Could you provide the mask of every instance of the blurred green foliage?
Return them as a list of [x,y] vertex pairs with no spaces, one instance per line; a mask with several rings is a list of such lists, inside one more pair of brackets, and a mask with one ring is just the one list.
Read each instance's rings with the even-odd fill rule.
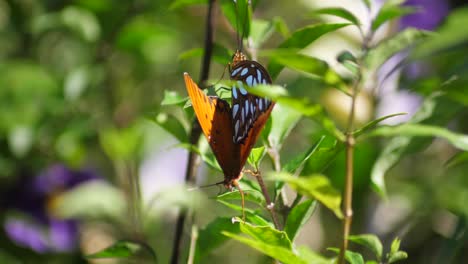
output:
[[[165,157],[168,145],[196,151],[209,166],[201,170],[199,182],[213,183],[221,180],[218,166],[204,139],[196,146],[188,146],[190,126],[194,116],[183,86],[182,72],[198,73],[203,50],[206,1],[194,0],[164,1],[119,1],[115,0],[37,1],[0,0],[0,221],[0,263],[86,263],[85,254],[95,258],[136,256],[141,261],[167,263],[172,249],[174,208],[195,209],[198,239],[194,252],[195,263],[266,263],[271,256],[285,263],[332,263],[335,252],[326,248],[337,246],[341,236],[340,205],[345,173],[344,134],[336,113],[348,113],[347,103],[334,96],[335,104],[323,98],[331,91],[347,97],[354,81],[361,80],[369,109],[362,104],[356,106],[370,116],[353,129],[358,142],[355,149],[354,214],[352,234],[351,247],[345,256],[350,263],[393,263],[459,263],[467,258],[467,249],[468,149],[468,68],[466,63],[468,34],[463,28],[468,18],[468,7],[455,7],[434,33],[410,28],[398,30],[397,19],[417,10],[412,7],[402,7],[400,1],[389,1],[370,24],[364,13],[336,7],[321,8],[315,1],[255,1],[249,8],[237,10],[233,1],[218,1],[215,41],[210,82],[217,86],[237,45],[235,28],[243,28],[246,49],[267,65],[276,85],[249,88],[249,92],[271,98],[278,102],[249,163],[265,172],[277,170],[267,183],[277,204],[286,205],[280,213],[284,231],[274,229],[256,180],[246,175],[240,184],[247,195],[246,222],[231,217],[240,215],[240,196],[238,191],[217,195],[216,190],[189,191],[184,187],[168,187],[144,200],[137,187],[142,165],[154,153]],[[14,242],[8,237],[5,222],[16,214],[11,191],[28,180],[37,178],[45,168],[55,163],[62,163],[71,168],[93,168],[108,182],[83,185],[70,190],[55,190],[44,206],[52,218],[71,218],[79,222],[80,234],[76,248],[67,252],[35,252]],[[378,115],[376,110],[385,98],[379,91],[391,78],[379,75],[385,67],[402,75],[394,83],[398,89],[418,96],[417,110],[405,124],[397,126],[385,124],[404,110],[398,109],[387,116]],[[184,156],[178,155],[170,165],[174,175],[155,169],[151,185],[162,186],[184,166]],[[324,46],[337,46],[329,36],[346,39],[331,61],[313,52]],[[364,54],[361,46],[365,25],[380,34]],[[402,52],[410,54],[393,67],[387,65],[388,61]],[[373,1],[355,2],[365,10],[374,5]],[[189,239],[185,236],[183,258],[189,253]],[[278,200],[286,191],[290,201]],[[420,74],[411,74],[412,67],[416,67]],[[237,18],[247,23],[239,25]]]

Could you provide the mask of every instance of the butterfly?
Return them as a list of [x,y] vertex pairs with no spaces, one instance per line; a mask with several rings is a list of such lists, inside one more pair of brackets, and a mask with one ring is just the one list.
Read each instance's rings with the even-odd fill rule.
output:
[[242,176],[242,170],[252,149],[269,117],[275,103],[269,99],[249,94],[245,88],[247,86],[254,86],[258,84],[272,84],[271,77],[263,66],[258,62],[251,60],[247,60],[245,55],[240,51],[236,51],[233,57],[233,61],[230,67],[230,79],[236,82],[232,88],[232,107],[223,99],[213,96],[207,96],[198,86],[187,73],[184,73],[185,85],[192,103],[194,110],[203,132],[206,137],[213,152],[224,174],[224,179],[223,184],[229,189],[236,187],[240,190],[238,183]]

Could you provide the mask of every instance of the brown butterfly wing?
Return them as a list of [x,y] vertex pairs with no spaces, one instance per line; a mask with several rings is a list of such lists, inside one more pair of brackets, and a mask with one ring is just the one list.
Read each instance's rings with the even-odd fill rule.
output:
[[244,165],[252,148],[255,144],[265,124],[268,119],[274,104],[271,100],[250,94],[246,92],[244,85],[250,86],[254,86],[258,84],[272,84],[271,78],[266,70],[262,65],[255,61],[245,60],[235,62],[235,66],[231,71],[231,80],[237,80],[237,84],[232,87],[232,99],[233,105],[232,109],[233,123],[233,139],[234,143],[241,144],[241,150],[240,165]]
[[243,85],[254,86],[258,84],[271,84],[271,79],[269,75],[262,65],[254,61],[245,60],[236,63],[234,68],[231,71],[231,80],[237,80],[237,82],[232,88],[232,107],[233,119],[234,137],[233,139],[235,143],[243,143],[249,132],[260,115],[268,109],[271,103],[268,99],[249,94]]
[[184,77],[186,88],[191,99],[194,110],[203,132],[206,137],[217,160],[224,173],[226,184],[230,183],[233,179],[237,179],[242,168],[240,164],[240,146],[233,143],[232,113],[229,104],[220,98],[207,96],[203,92],[187,73],[184,73]]

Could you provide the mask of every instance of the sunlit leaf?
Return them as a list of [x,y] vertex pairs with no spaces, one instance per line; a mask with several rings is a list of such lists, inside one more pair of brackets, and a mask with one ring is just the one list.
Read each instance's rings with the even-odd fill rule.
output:
[[230,1],[232,0],[221,0],[220,3],[222,12],[236,32],[244,38],[248,38],[250,36],[250,32],[252,16],[252,8],[249,4],[250,1],[244,0]]
[[424,41],[424,45],[419,45],[412,54],[416,57],[424,57],[444,50],[448,50],[458,45],[463,45],[468,39],[465,28],[459,25],[466,25],[468,22],[468,8],[458,8],[453,10],[446,18],[437,31],[437,35]]
[[158,261],[155,252],[149,246],[139,242],[127,241],[123,240],[117,242],[110,246],[96,253],[86,256],[86,258],[90,259],[113,258],[129,258],[138,256],[144,253],[149,254],[154,261]]
[[227,236],[251,247],[263,253],[284,263],[307,263],[294,253],[292,249],[292,245],[287,235],[284,231],[279,231],[269,226],[254,226],[239,220],[240,230],[246,236],[233,234],[228,232],[223,232],[223,234]]
[[[261,206],[265,205],[266,203],[263,195],[260,191],[254,190],[243,190],[244,194],[244,199],[247,201],[251,201]],[[218,195],[215,200],[222,201],[226,201],[233,200],[240,201],[242,198],[239,192],[240,191],[230,191],[232,192],[227,192],[223,194]]]
[[367,135],[372,136],[408,136],[415,137],[413,136],[424,137],[439,137],[445,139],[449,142],[455,147],[464,151],[468,151],[468,136],[463,134],[455,133],[445,128],[435,126],[419,124],[414,124],[408,123],[403,125],[393,126],[384,126],[377,128],[372,132]]
[[229,238],[223,235],[222,232],[228,232],[232,234],[236,234],[240,233],[239,225],[233,224],[231,218],[225,217],[220,217],[215,219],[202,229],[199,232],[195,252],[195,259],[197,263],[204,257],[212,251],[220,246],[226,242]]
[[356,79],[359,76],[360,72],[359,66],[358,66],[356,57],[350,52],[348,51],[343,51],[338,55],[337,60],[339,62],[353,74]]
[[[386,144],[373,166],[371,173],[371,181],[373,189],[379,194],[383,196],[386,194],[384,177],[385,173],[399,161],[403,155],[411,150],[411,142],[416,141],[410,136],[397,135]],[[408,124],[425,123],[445,124],[451,120],[456,113],[460,111],[460,107],[453,104],[453,102],[445,100],[442,93],[437,92],[426,97],[420,108],[408,122]],[[427,142],[431,142],[431,137],[426,136]],[[415,151],[419,151],[422,147],[418,147]]]
[[408,113],[394,113],[396,114],[387,115],[371,121],[365,125],[361,128],[353,132],[354,136],[357,137],[361,135],[366,133],[374,128],[381,122],[385,120],[393,117],[402,115],[406,115]]
[[365,59],[365,63],[368,68],[373,69],[377,69],[392,56],[399,52],[404,50],[418,43],[420,43],[427,38],[430,34],[429,32],[416,29],[412,28],[408,28],[404,30],[378,44],[376,47],[371,49],[368,53]]
[[275,30],[275,21],[269,21],[257,19],[254,19],[252,22],[250,35],[251,39],[250,45],[254,48],[259,48],[264,42],[268,40]]
[[349,236],[349,240],[353,242],[361,245],[371,250],[374,254],[378,260],[381,260],[383,249],[382,243],[380,241],[377,236],[376,236],[372,234],[363,234],[361,235],[357,235]]
[[[214,43],[212,51],[212,59],[216,62],[222,65],[227,65],[231,60],[232,56],[234,53],[233,51],[220,44],[216,43]],[[204,54],[204,52],[203,48],[193,48],[195,49],[188,50],[180,54],[179,55],[178,59],[180,60],[184,60],[192,58],[201,58]]]
[[289,239],[290,238],[293,242],[300,229],[310,218],[315,210],[317,202],[309,199],[295,206],[290,212],[287,217],[286,223],[284,229],[284,230],[288,235]]
[[274,175],[273,179],[283,181],[287,183],[291,188],[295,190],[299,193],[303,195],[317,200],[321,203],[328,208],[333,211],[338,218],[342,218],[341,205],[341,196],[340,192],[333,187],[327,177],[318,174],[309,176],[299,177],[294,177],[289,174],[285,173],[279,173]]
[[319,142],[316,150],[314,151],[314,155],[311,156],[305,165],[304,169],[304,173],[309,174],[321,173],[334,161],[336,157],[340,152],[344,150],[344,144],[338,141],[334,137],[328,136]]
[[91,12],[85,9],[73,6],[69,6],[61,11],[61,18],[64,24],[66,25],[79,34],[84,39],[89,42],[93,42],[97,41],[101,33],[101,30],[99,22],[95,15]]
[[128,127],[119,129],[115,128],[111,128],[103,129],[100,134],[100,142],[102,147],[106,153],[109,157],[116,161],[121,160],[129,160],[134,159],[138,156],[138,152],[142,142],[142,128],[140,123],[137,122]]
[[192,5],[199,5],[206,4],[209,2],[206,0],[174,0],[168,9],[173,10],[186,7]]
[[313,78],[317,78],[321,80],[330,85],[343,85],[341,78],[338,74],[331,69],[325,61],[306,55],[299,53],[294,49],[277,49],[271,50],[264,51],[259,54],[262,56],[267,56],[276,63],[289,68],[305,73],[309,76]]
[[265,155],[266,154],[266,150],[265,146],[260,146],[262,147],[254,148],[252,149],[250,154],[248,158],[248,163],[255,168],[258,169],[259,165],[261,161]]
[[[310,26],[300,29],[296,31],[287,39],[281,44],[280,44],[278,48],[289,48],[302,49],[306,47],[319,38],[327,33],[332,32],[336,30],[344,27],[350,25],[349,23],[338,23],[336,24],[321,24]],[[273,61],[268,65],[268,70],[272,78],[274,80],[283,68],[283,66],[276,63]]]
[[273,18],[273,22],[275,27],[275,30],[282,35],[282,37],[286,38],[290,36],[290,31],[287,25],[283,19],[284,18],[282,18],[278,16]]
[[185,128],[179,120],[178,118],[170,114],[161,112],[156,116],[155,120],[156,124],[157,124],[173,136],[180,142],[188,142],[188,137],[187,132]]
[[269,135],[268,136],[268,142],[269,146],[279,151],[285,139],[301,118],[301,114],[297,111],[289,108],[284,107],[282,104],[277,104],[273,110],[271,116],[272,123]]
[[397,252],[390,254],[389,253],[388,259],[388,263],[393,263],[398,261],[403,260],[408,258],[408,254],[406,252],[402,251],[397,251]]
[[401,241],[398,237],[396,238],[392,241],[392,243],[390,249],[390,254],[396,253],[400,248]]
[[333,264],[337,261],[336,260],[332,258],[332,259],[325,258],[325,257],[317,253],[310,250],[309,247],[304,246],[300,246],[298,249],[299,255],[300,255],[302,259],[306,260],[307,263],[322,264]]
[[357,26],[360,26],[360,22],[358,18],[353,14],[349,11],[343,8],[337,7],[328,7],[330,8],[326,8],[315,10],[313,11],[312,15],[320,14],[323,15],[330,15],[342,18],[353,24]]
[[381,25],[390,20],[398,18],[415,12],[417,10],[413,7],[396,5],[391,3],[389,4],[384,4],[372,22],[371,29],[375,32]]
[[187,97],[184,97],[180,95],[176,91],[164,90],[164,95],[161,105],[181,105],[187,101]]
[[115,219],[122,216],[125,211],[126,204],[125,199],[120,191],[115,187],[99,180],[94,180],[80,185],[67,191],[62,193],[54,198],[50,204],[50,209],[56,215],[62,218],[68,219],[91,218],[101,218],[103,219],[109,217]]
[[445,166],[448,168],[450,168],[468,162],[468,152],[459,152],[453,156],[446,162]]
[[300,174],[305,164],[316,152],[319,148],[322,142],[325,138],[325,136],[322,136],[318,142],[312,146],[306,151],[300,154],[292,159],[286,164],[283,166],[283,170],[287,172],[292,173],[296,175]]
[[[347,250],[346,249],[345,255],[345,259],[351,264],[364,264],[364,259],[361,254]],[[339,253],[340,250],[336,248],[328,248],[326,249],[337,253]]]

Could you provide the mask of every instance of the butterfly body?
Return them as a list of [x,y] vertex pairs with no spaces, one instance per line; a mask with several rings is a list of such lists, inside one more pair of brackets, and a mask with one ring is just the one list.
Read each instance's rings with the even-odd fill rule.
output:
[[272,110],[274,103],[268,99],[249,94],[244,86],[254,86],[257,84],[271,84],[271,78],[263,66],[255,61],[247,60],[240,50],[234,56],[230,71],[230,75],[231,79],[238,82],[232,87],[232,107],[224,100],[220,98],[207,96],[197,85],[186,72],[184,75],[185,84],[196,115],[202,129],[224,174],[224,185],[230,189],[234,186],[237,186],[237,182],[242,176],[241,171],[246,162],[252,148],[255,144]]

